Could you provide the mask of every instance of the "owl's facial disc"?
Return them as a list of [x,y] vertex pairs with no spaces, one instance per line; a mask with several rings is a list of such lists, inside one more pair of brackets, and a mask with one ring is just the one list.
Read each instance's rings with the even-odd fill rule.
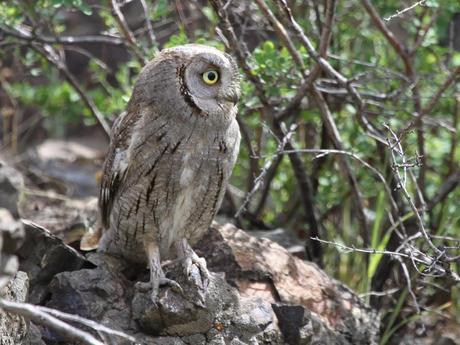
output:
[[187,91],[194,103],[203,113],[211,115],[220,115],[224,112],[225,113],[231,112],[235,106],[239,98],[240,93],[238,71],[235,64],[222,52],[217,54],[200,54],[194,57],[185,67],[185,71],[184,80]]

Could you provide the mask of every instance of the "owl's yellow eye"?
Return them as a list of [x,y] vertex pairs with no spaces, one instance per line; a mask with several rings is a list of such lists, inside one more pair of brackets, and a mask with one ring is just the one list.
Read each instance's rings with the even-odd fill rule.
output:
[[211,85],[216,84],[219,79],[219,73],[215,70],[209,70],[205,72],[202,75],[203,80],[206,84]]

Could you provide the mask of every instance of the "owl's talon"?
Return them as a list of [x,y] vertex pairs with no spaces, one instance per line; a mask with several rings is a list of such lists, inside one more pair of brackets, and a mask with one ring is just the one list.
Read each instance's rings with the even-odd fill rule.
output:
[[135,289],[141,292],[147,292],[151,290],[151,299],[155,305],[158,299],[159,289],[160,286],[168,286],[175,292],[179,294],[184,295],[182,287],[175,281],[171,279],[164,277],[160,277],[156,283],[148,282],[138,282],[134,285]]
[[140,282],[136,282],[134,286],[135,289],[140,292],[146,292],[152,289],[152,284],[149,282],[142,282],[138,281]]
[[204,290],[205,289],[207,289],[209,285],[209,272],[207,269],[207,267],[205,259],[197,256],[193,259],[195,260],[194,263],[198,268],[200,271],[201,278]]
[[169,286],[173,291],[182,295],[184,295],[184,293],[182,287],[181,288],[180,284],[173,280],[165,277],[161,277],[159,281],[159,285],[162,286]]
[[202,258],[198,257],[194,252],[191,256],[185,258],[184,267],[184,271],[185,269],[186,276],[190,278],[192,269],[192,266],[195,265],[198,269],[200,271],[200,275],[203,288],[204,289],[206,290],[209,284],[209,271],[208,273],[206,262],[204,258]]

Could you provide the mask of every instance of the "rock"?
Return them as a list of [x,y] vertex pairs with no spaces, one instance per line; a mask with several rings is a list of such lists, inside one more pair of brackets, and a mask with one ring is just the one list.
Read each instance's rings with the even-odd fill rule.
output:
[[[126,263],[104,254],[92,253],[88,258],[98,267],[72,271],[62,272],[55,275],[47,290],[48,299],[46,306],[94,320],[114,329],[135,333],[135,329],[131,327],[130,306],[128,301],[132,296],[132,288],[133,282],[129,281],[121,272],[127,268]],[[58,334],[52,330],[48,330],[46,336],[49,341],[63,341]]]
[[[6,312],[0,309],[0,329],[1,339],[0,344],[5,345],[11,345],[30,344],[30,341],[28,329],[28,324],[23,317],[12,313]],[[23,302],[27,299],[28,281],[27,273],[21,272],[17,272],[13,279],[9,280],[8,284],[4,288],[0,290],[0,297],[12,301],[19,302]]]
[[[17,219],[19,216],[19,203],[24,185],[22,175],[16,170],[7,166],[0,162],[0,298],[16,302],[25,302],[27,299],[29,284],[29,280],[26,273],[18,270],[19,266],[19,262],[15,253],[22,244],[24,239],[25,234],[24,227],[21,221]],[[22,316],[12,313],[0,309],[0,333],[1,337],[0,342],[3,345],[17,345],[42,344],[37,335],[36,329],[33,324],[25,320]]]
[[4,287],[8,282],[16,273],[18,270],[19,265],[17,257],[14,254],[22,243],[24,236],[24,231],[22,223],[19,221],[14,219],[10,212],[6,209],[0,207],[0,289]]
[[210,271],[225,271],[228,282],[237,286],[241,295],[248,297],[259,297],[274,304],[280,303],[297,306],[311,312],[314,317],[325,327],[334,333],[338,342],[345,335],[349,344],[373,344],[378,342],[379,320],[377,313],[367,306],[349,289],[339,282],[329,277],[313,263],[302,260],[289,254],[286,249],[267,239],[257,239],[229,224],[222,226],[214,225],[204,237],[208,241],[201,241],[199,248],[201,255],[205,255]]
[[[148,281],[148,270],[144,267],[137,267],[118,258],[99,253],[91,253],[85,258],[39,227],[32,226],[32,235],[26,241],[34,241],[34,245],[21,252],[21,256],[31,270],[31,288],[35,291],[37,283],[47,298],[38,299],[38,303],[97,321],[107,326],[134,336],[140,344],[190,345],[227,344],[280,344],[376,344],[378,340],[379,320],[377,314],[365,305],[352,291],[328,276],[316,266],[291,255],[286,249],[267,239],[257,239],[230,225],[212,227],[196,250],[206,257],[211,272],[207,292],[203,293],[201,277],[197,268],[192,269],[191,277],[186,278],[180,261],[173,261],[165,264],[164,269],[167,276],[182,285],[183,294],[174,291],[169,287],[162,287],[155,305],[150,299],[150,293],[136,288],[136,281]],[[63,338],[51,329],[41,328],[45,341],[54,344],[66,344]],[[113,342],[122,345],[131,343],[113,336]],[[47,265],[53,262],[59,268],[53,269]]]
[[22,243],[24,236],[24,232],[23,225],[17,219],[19,216],[19,204],[24,186],[24,182],[21,174],[15,169],[6,165],[0,161],[0,288],[5,287],[8,282],[16,273],[18,269],[18,260],[14,254]]
[[99,165],[94,162],[103,158],[105,150],[105,143],[95,141],[90,138],[73,138],[68,140],[50,139],[46,140],[35,148],[27,152],[27,160],[24,164],[31,178],[37,182],[41,180],[41,187],[57,187],[59,192],[74,197],[79,198],[97,195],[99,184],[97,178]]
[[[84,269],[56,274],[48,289],[49,300],[46,305],[63,311],[96,320],[115,329],[134,335],[142,331],[143,335],[138,340],[144,344],[150,344],[145,339],[145,334],[160,336],[164,344],[208,344],[221,338],[227,342],[233,339],[239,339],[243,345],[249,342],[276,320],[269,304],[262,301],[247,301],[240,298],[236,289],[228,285],[221,274],[211,274],[208,290],[203,306],[199,301],[199,286],[188,284],[182,273],[183,269],[179,261],[166,269],[168,276],[175,277],[184,290],[184,296],[167,288],[161,288],[157,304],[153,304],[150,299],[150,292],[141,292],[134,287],[136,280],[121,273],[128,269],[133,274],[133,268],[116,258],[94,252],[88,258],[98,266],[92,269]],[[59,340],[59,336],[48,329],[52,341]],[[142,275],[143,269],[138,268],[138,274]]]
[[[315,316],[312,313],[301,306],[283,305],[273,305],[273,308],[276,314],[280,324],[280,328],[286,343],[294,345],[301,344],[349,344],[345,337],[338,335],[336,335],[329,329]],[[366,342],[354,342],[351,344],[366,344]]]
[[5,208],[11,213],[14,218],[18,218],[20,212],[19,207],[19,203],[21,200],[24,187],[24,181],[22,175],[15,169],[11,167],[0,161],[0,208]]
[[302,259],[306,259],[306,255],[304,243],[294,234],[290,231],[283,229],[279,228],[272,230],[252,230],[248,233],[252,236],[259,238],[265,238],[277,243],[283,247],[286,248],[289,253]]
[[23,220],[25,231],[25,239],[24,243],[17,253],[20,260],[20,269],[28,273],[31,284],[29,299],[30,303],[39,304],[46,294],[45,290],[55,275],[59,272],[77,270],[83,267],[88,267],[92,264],[87,260],[73,248],[63,243],[59,238],[52,234],[46,229],[28,220]]

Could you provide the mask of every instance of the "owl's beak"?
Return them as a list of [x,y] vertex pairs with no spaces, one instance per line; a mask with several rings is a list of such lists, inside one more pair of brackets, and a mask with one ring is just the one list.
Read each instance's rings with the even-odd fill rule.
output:
[[230,102],[234,104],[232,105],[236,105],[238,103],[239,99],[240,96],[238,92],[232,92],[228,94],[224,97],[224,100]]

